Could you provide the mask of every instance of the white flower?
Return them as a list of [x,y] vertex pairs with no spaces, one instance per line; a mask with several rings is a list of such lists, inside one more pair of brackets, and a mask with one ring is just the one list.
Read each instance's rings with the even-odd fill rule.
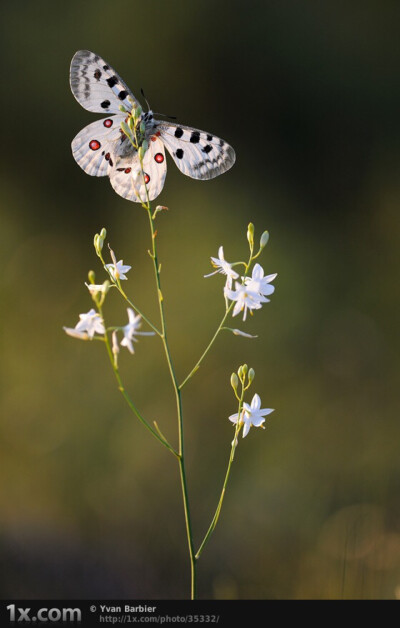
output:
[[97,284],[99,285],[93,284],[89,284],[85,283],[85,284],[89,291],[92,296],[96,296],[98,293],[102,294],[107,292],[109,287],[109,282],[105,282],[104,284]]
[[126,280],[127,278],[124,273],[128,272],[131,268],[131,266],[123,264],[123,260],[110,264],[107,264],[106,267],[114,280]]
[[242,331],[238,329],[233,329],[231,330],[234,335],[241,336],[248,338],[256,338],[259,336],[249,334]]
[[[252,273],[252,277],[246,277],[244,280],[247,287],[249,291],[254,292],[260,294],[264,296],[269,296],[275,291],[275,287],[269,284],[276,278],[277,274],[272,274],[264,277],[264,271],[260,264],[256,263],[254,267]],[[264,301],[268,302],[269,298]]]
[[121,329],[125,335],[120,344],[123,346],[127,347],[129,351],[133,354],[134,353],[134,349],[132,341],[137,342],[137,339],[133,336],[138,335],[154,335],[154,332],[142,332],[138,331],[142,323],[140,315],[135,315],[133,309],[127,308],[129,323]]
[[242,434],[243,438],[247,435],[251,427],[251,426],[260,427],[260,426],[264,428],[263,424],[265,420],[265,416],[273,412],[273,409],[266,408],[262,409],[261,406],[261,400],[258,394],[255,394],[250,405],[245,402],[243,404],[243,408],[239,417],[238,413],[234,414],[229,417],[229,420],[235,424],[243,425],[243,432]]
[[87,332],[80,332],[78,331],[74,328],[69,328],[64,326],[63,329],[66,333],[72,337],[84,340],[88,340],[89,338]]
[[104,334],[105,330],[103,321],[100,315],[92,308],[89,312],[79,315],[80,319],[74,329],[63,327],[67,334],[80,339],[92,339],[95,333]]
[[236,290],[231,290],[226,287],[224,291],[225,296],[229,299],[236,302],[232,315],[235,316],[244,310],[243,321],[246,320],[247,310],[259,309],[262,307],[261,303],[268,301],[264,296],[258,293],[250,291],[246,285],[235,282]]
[[227,277],[226,284],[226,288],[231,289],[233,279],[237,279],[239,276],[237,272],[232,269],[231,264],[224,259],[224,255],[223,246],[220,246],[218,252],[218,258],[211,257],[211,262],[213,266],[217,269],[213,272],[203,276],[206,278],[218,273],[225,274]]
[[134,349],[131,341],[138,342],[133,336],[138,333],[138,329],[141,325],[141,315],[135,315],[134,311],[130,308],[127,308],[128,315],[129,319],[129,323],[121,329],[123,330],[124,336],[123,340],[121,342],[121,346],[126,346],[133,355]]

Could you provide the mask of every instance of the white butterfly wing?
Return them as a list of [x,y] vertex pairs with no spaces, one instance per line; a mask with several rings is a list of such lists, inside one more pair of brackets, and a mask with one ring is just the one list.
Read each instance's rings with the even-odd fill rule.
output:
[[174,123],[157,121],[157,129],[163,142],[170,153],[176,164],[183,174],[195,179],[211,179],[225,172],[234,165],[236,157],[233,148],[223,140],[209,133]]
[[93,112],[110,113],[120,113],[119,106],[124,105],[127,110],[131,110],[132,106],[127,99],[129,95],[138,105],[138,102],[124,82],[108,63],[105,62],[99,55],[87,50],[80,50],[74,56],[71,62],[70,73],[70,83],[72,92],[79,103],[86,109]]
[[75,137],[72,142],[72,152],[75,159],[81,168],[88,174],[92,176],[104,176],[108,175],[116,160],[115,156],[117,149],[122,137],[120,128],[120,124],[125,115],[119,114],[92,123],[82,129]]
[[120,157],[109,174],[111,184],[116,192],[121,196],[131,201],[144,203],[147,201],[146,186],[148,195],[150,201],[154,200],[161,192],[163,188],[166,175],[166,161],[163,143],[154,135],[149,143],[149,147],[144,156],[143,161],[144,181],[137,152],[132,156]]

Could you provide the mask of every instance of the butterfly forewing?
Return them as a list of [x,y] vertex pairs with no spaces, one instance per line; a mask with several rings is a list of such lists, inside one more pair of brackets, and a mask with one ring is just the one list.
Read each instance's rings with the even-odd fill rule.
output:
[[157,129],[160,133],[160,137],[180,170],[189,177],[202,180],[211,179],[227,171],[235,163],[235,153],[232,147],[223,140],[209,133],[174,123],[157,121]]
[[107,63],[98,55],[92,52],[85,50],[81,50],[76,53],[72,59],[70,71],[70,81],[71,89],[75,97],[82,106],[86,109],[93,112],[112,113],[120,113],[119,107],[122,105],[129,111],[132,107],[128,100],[128,96],[138,104],[138,102],[124,82],[108,63]]

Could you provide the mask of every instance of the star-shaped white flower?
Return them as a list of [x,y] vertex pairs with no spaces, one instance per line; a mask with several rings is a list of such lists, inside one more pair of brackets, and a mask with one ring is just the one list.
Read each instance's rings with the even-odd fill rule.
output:
[[223,274],[227,276],[226,284],[226,288],[230,289],[232,287],[232,283],[233,279],[237,279],[239,276],[237,272],[232,269],[232,265],[225,260],[224,255],[223,246],[220,246],[218,252],[218,258],[211,257],[211,264],[217,269],[213,272],[203,276],[206,278],[218,273]]
[[129,323],[121,329],[124,333],[124,337],[120,344],[123,346],[127,347],[129,351],[133,354],[134,352],[134,348],[131,341],[137,342],[137,339],[133,336],[138,333],[138,330],[141,325],[141,315],[135,315],[134,311],[130,308],[127,308]]
[[137,342],[137,339],[133,336],[142,335],[154,335],[154,332],[142,332],[138,331],[142,324],[142,320],[140,315],[135,315],[134,309],[127,308],[129,323],[121,329],[124,333],[124,337],[121,342],[121,346],[125,346],[133,355],[134,349],[132,342]]
[[74,328],[69,328],[63,327],[66,333],[74,337],[84,339],[92,339],[96,332],[97,333],[103,335],[105,332],[104,324],[100,315],[92,308],[88,313],[79,314],[80,320]]
[[[275,273],[264,277],[264,271],[260,264],[256,263],[254,267],[252,273],[252,277],[246,277],[244,281],[249,291],[257,293],[262,295],[267,296],[271,295],[274,291],[275,287],[270,284],[276,277],[278,275]],[[267,298],[266,301],[270,301]]]
[[240,418],[238,413],[234,414],[229,417],[229,420],[235,424],[243,425],[243,430],[242,434],[243,438],[247,435],[251,427],[251,426],[260,427],[260,426],[264,428],[263,424],[265,420],[265,416],[273,412],[273,409],[266,408],[262,409],[261,406],[261,400],[258,394],[255,394],[250,405],[245,402],[243,404],[243,408],[240,414]]
[[119,260],[121,261],[105,265],[114,280],[127,280],[126,274],[131,268],[131,266],[123,264],[123,260]]
[[229,299],[236,302],[232,315],[235,316],[242,311],[244,312],[243,317],[243,321],[246,320],[247,312],[248,310],[259,309],[262,307],[261,303],[268,301],[264,296],[256,292],[253,292],[249,290],[248,286],[235,281],[236,290],[231,290],[226,287],[224,291],[225,296]]

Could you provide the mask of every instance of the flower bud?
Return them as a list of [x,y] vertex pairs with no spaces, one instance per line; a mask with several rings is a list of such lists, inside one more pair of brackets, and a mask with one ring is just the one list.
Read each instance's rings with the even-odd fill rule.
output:
[[145,140],[144,140],[138,151],[139,155],[139,159],[142,161],[146,152],[148,148],[148,142]]
[[255,372],[253,368],[250,368],[248,372],[248,379],[250,385],[254,379],[255,375]]
[[88,278],[90,283],[93,284],[95,284],[95,272],[92,270],[90,270],[88,274]]
[[264,231],[260,239],[260,249],[263,249],[266,245],[268,243],[269,237],[269,233],[268,231]]
[[134,131],[134,121],[132,117],[130,116],[128,119],[128,126],[131,132],[133,133]]
[[242,366],[242,370],[245,377],[246,376],[248,372],[248,368],[247,364],[245,364]]
[[143,119],[140,123],[140,132],[143,136],[145,133],[146,127],[144,122]]
[[129,127],[126,123],[125,121],[122,121],[120,125],[121,128],[124,134],[129,138],[131,137],[131,135]]
[[119,108],[120,111],[124,113],[126,113],[127,110],[126,109],[123,105],[120,105]]
[[137,120],[140,116],[142,113],[142,109],[140,105],[138,104],[136,108],[134,108],[133,115],[134,115],[134,119]]
[[232,373],[230,380],[231,385],[234,390],[236,391],[238,386],[239,381],[237,376],[236,373]]
[[100,237],[102,238],[103,242],[105,238],[107,233],[105,228],[102,228],[100,233]]
[[252,248],[254,244],[254,227],[253,223],[249,223],[247,231],[247,237],[250,247]]

